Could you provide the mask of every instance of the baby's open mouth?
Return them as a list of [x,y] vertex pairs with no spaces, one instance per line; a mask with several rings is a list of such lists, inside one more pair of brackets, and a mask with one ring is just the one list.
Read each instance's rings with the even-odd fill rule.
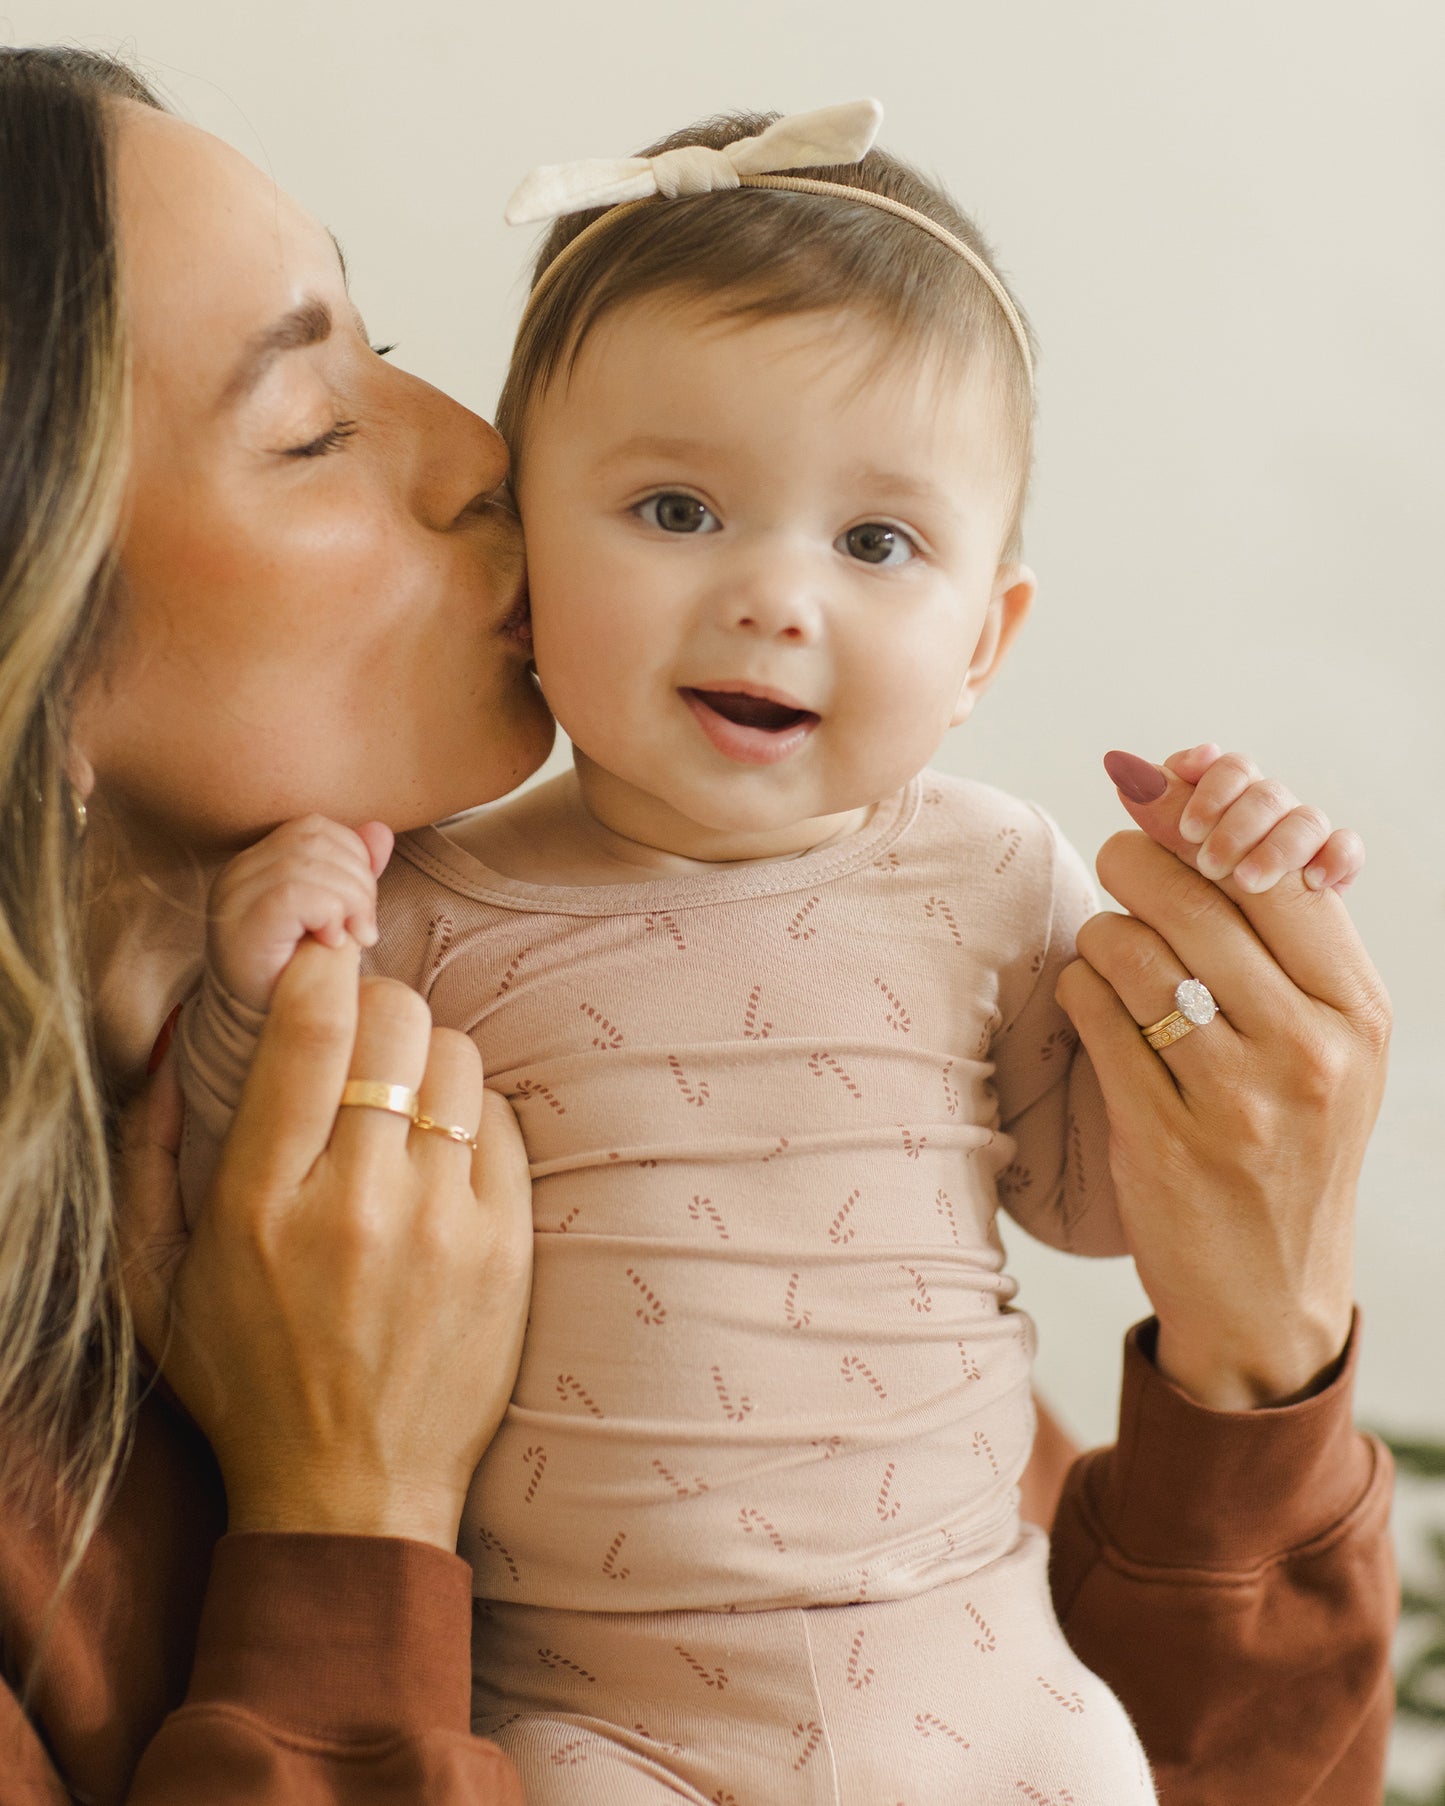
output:
[[805,722],[815,722],[819,717],[811,711],[783,704],[773,700],[739,691],[718,691],[694,688],[683,691],[684,697],[693,697],[720,716],[738,726],[770,733],[782,733]]

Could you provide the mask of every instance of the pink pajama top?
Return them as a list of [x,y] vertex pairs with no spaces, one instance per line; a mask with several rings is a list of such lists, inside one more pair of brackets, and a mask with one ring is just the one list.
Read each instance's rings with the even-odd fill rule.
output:
[[382,885],[377,969],[417,987],[440,1023],[470,1033],[521,1122],[534,1178],[535,1284],[522,1366],[507,1416],[475,1479],[462,1531],[479,1595],[584,1610],[764,1607],[903,1597],[985,1565],[1017,1539],[1017,1482],[1031,1447],[1030,1321],[1015,1309],[994,1219],[999,1206],[1050,1245],[1096,1255],[1124,1251],[1107,1169],[1107,1125],[1092,1071],[1053,993],[1079,923],[1097,907],[1080,860],[1045,814],[984,785],[927,772],[879,806],[858,835],[813,853],[630,885],[546,887],[494,874],[434,828],[403,836]]

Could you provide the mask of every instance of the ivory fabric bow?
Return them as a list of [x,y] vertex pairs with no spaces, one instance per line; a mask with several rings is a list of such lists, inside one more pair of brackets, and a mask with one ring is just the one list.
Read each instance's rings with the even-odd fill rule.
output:
[[526,224],[592,208],[615,205],[660,195],[668,198],[739,187],[741,176],[771,174],[794,169],[859,162],[873,144],[882,122],[882,105],[871,98],[780,118],[755,137],[736,140],[720,150],[702,145],[683,146],[651,158],[597,159],[537,167],[522,182],[509,200],[505,216],[509,224]]

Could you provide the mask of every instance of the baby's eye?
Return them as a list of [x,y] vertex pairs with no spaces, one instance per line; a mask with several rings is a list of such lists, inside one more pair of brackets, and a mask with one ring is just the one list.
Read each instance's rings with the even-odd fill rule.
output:
[[710,510],[694,496],[681,492],[664,492],[648,498],[640,504],[637,511],[641,519],[667,532],[677,534],[692,534],[716,531],[720,524]]
[[905,564],[915,556],[917,550],[910,538],[900,530],[884,523],[870,522],[853,527],[844,534],[839,544],[849,557],[874,566],[895,566]]

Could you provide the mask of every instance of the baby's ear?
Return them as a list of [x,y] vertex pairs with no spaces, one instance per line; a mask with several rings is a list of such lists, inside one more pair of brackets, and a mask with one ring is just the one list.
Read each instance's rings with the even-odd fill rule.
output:
[[976,702],[991,683],[1028,614],[1037,591],[1037,578],[1029,567],[1020,563],[1000,565],[996,574],[986,615],[950,721],[950,726],[958,726],[968,719]]

